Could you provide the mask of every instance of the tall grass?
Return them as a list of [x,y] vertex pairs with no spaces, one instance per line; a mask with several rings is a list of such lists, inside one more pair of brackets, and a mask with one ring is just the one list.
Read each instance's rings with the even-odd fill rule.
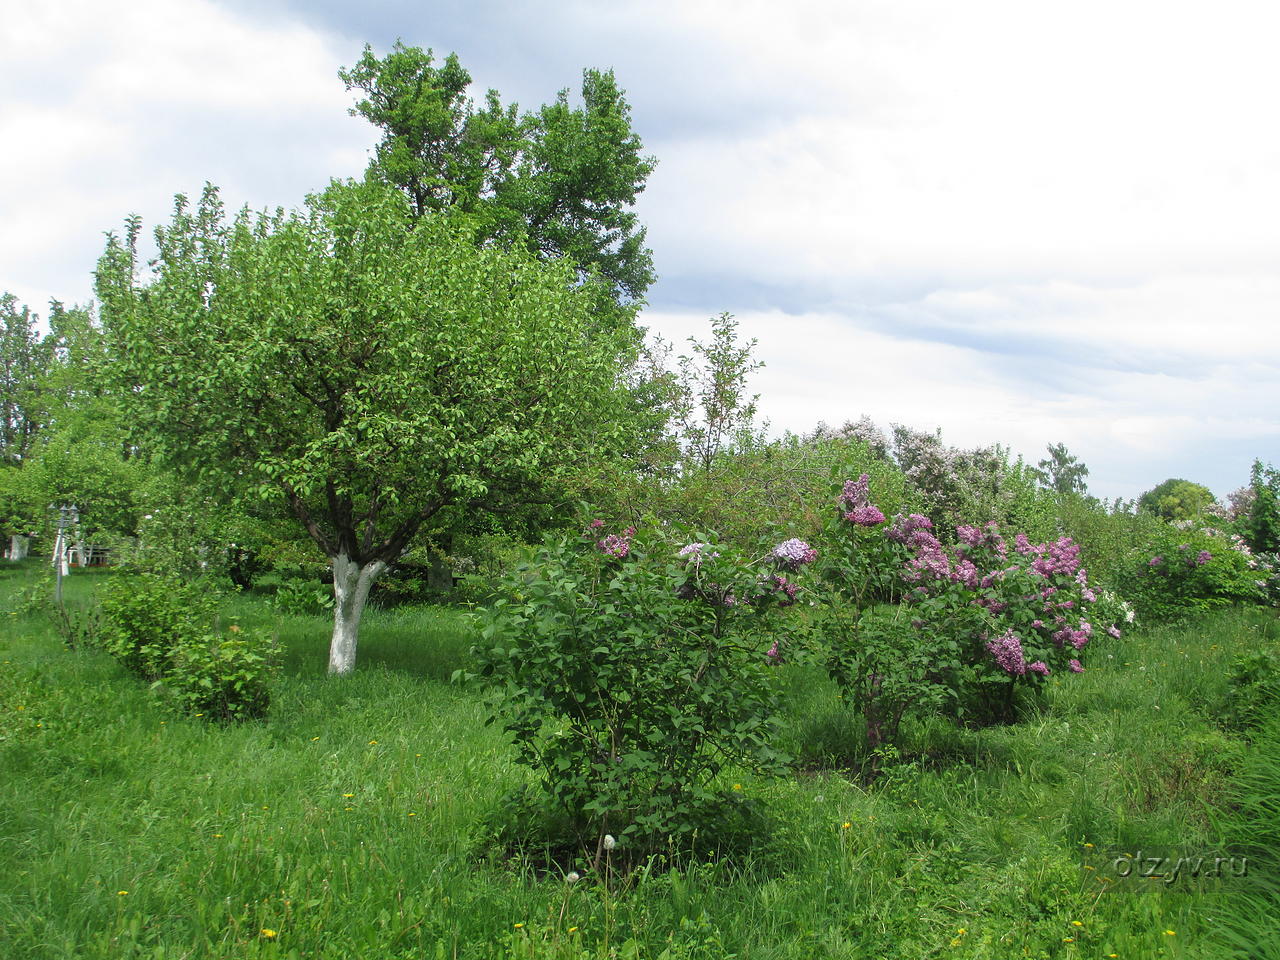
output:
[[[1205,848],[1225,841],[1228,829],[1215,814],[1240,799],[1232,778],[1244,777],[1262,799],[1275,768],[1248,781],[1257,750],[1212,722],[1228,694],[1225,672],[1233,656],[1275,636],[1273,614],[1227,611],[1190,628],[1128,637],[1096,649],[1089,672],[1050,684],[1044,701],[1020,725],[968,730],[937,723],[918,724],[875,784],[861,780],[848,706],[812,666],[781,667],[787,690],[787,746],[803,758],[792,776],[764,781],[729,771],[724,787],[762,811],[748,855],[577,883],[503,856],[486,841],[507,814],[506,797],[529,780],[472,690],[447,681],[465,663],[472,630],[465,613],[444,607],[371,611],[363,627],[358,671],[339,681],[324,676],[329,624],[324,617],[282,617],[251,596],[232,599],[223,614],[276,629],[287,652],[286,673],[265,723],[222,727],[176,714],[103,655],[65,650],[46,617],[18,612],[14,596],[33,568],[0,569],[0,661],[0,958],[480,957],[810,958],[1171,957],[1206,955],[1236,928],[1225,922],[1265,893],[1240,887],[1113,889],[1086,868],[1090,852],[1145,846]],[[72,574],[67,596],[76,603],[94,578]],[[1276,812],[1240,805],[1241,824]]]

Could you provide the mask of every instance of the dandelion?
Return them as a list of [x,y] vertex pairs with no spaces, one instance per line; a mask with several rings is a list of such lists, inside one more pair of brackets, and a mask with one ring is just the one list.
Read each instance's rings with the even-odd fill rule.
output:
[[262,937],[266,939],[273,939],[277,937],[278,933],[276,930],[266,928],[262,928],[260,932]]
[[315,737],[311,738],[311,742],[315,742],[319,740],[321,738],[317,736],[318,737]]
[[851,828],[851,822],[847,821],[842,824],[842,829],[847,830]]
[[1094,847],[1094,844],[1090,842],[1085,842],[1083,846],[1090,849]]
[[379,741],[375,740],[370,740],[368,745],[377,745]]
[[1174,936],[1176,935],[1175,931],[1167,928],[1164,932],[1165,935],[1170,936]]
[[566,875],[565,879],[568,884],[573,884],[579,881],[580,877],[579,873],[575,871],[571,871]]
[[1073,920],[1071,924],[1077,927],[1083,927],[1083,923],[1082,922],[1077,920]]
[[216,833],[211,836],[216,839],[220,839],[224,837],[224,835],[220,833]]
[[1070,937],[1064,937],[1061,942],[1068,943],[1072,943],[1074,942],[1074,938]]
[[603,839],[602,844],[604,851],[612,851],[617,845],[616,839],[611,835],[606,834]]
[[409,812],[406,816],[412,817],[416,816],[416,812]]
[[118,896],[127,896],[129,892],[126,890],[120,890],[116,892]]
[[350,798],[354,797],[354,793],[346,793],[342,794],[343,798]]
[[579,929],[577,926],[572,926],[570,927],[569,927],[567,932],[571,934],[575,932]]
[[743,789],[742,784],[738,783],[734,783],[731,788],[735,791],[740,791]]

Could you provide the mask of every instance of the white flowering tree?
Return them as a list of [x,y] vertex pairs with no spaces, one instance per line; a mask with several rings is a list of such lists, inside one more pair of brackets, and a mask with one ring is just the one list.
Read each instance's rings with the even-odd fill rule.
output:
[[599,329],[591,307],[599,297],[568,262],[542,263],[526,252],[479,245],[472,221],[454,211],[417,217],[404,195],[384,185],[336,183],[297,212],[239,216],[227,223],[216,190],[209,186],[194,211],[179,197],[171,224],[156,231],[159,254],[147,274],[139,268],[136,219],[122,238],[111,238],[98,270],[98,291],[118,377],[126,384],[134,416],[158,453],[210,488],[250,492],[284,504],[332,564],[336,606],[328,670],[341,675],[354,668],[361,612],[375,579],[450,511],[515,504],[539,496],[624,432],[621,373],[635,345],[633,328]]

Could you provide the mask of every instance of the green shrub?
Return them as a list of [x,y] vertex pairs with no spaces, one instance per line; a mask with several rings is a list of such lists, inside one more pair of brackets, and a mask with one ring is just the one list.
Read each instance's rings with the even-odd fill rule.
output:
[[257,719],[265,716],[271,701],[271,685],[279,671],[280,660],[277,642],[268,634],[247,632],[233,624],[225,636],[205,634],[184,640],[174,649],[163,679],[157,684],[177,699],[185,711],[221,721]]
[[196,585],[152,574],[116,577],[106,587],[102,600],[102,611],[105,624],[102,634],[102,647],[132,672],[147,680],[158,680],[164,673],[175,649],[181,644],[203,633],[213,616],[212,594]]
[[472,651],[488,686],[490,707],[516,741],[520,761],[538,770],[554,808],[574,822],[578,840],[594,850],[608,833],[635,851],[670,844],[687,850],[722,805],[713,783],[725,765],[759,769],[775,768],[783,758],[775,746],[775,686],[770,666],[781,654],[770,631],[775,608],[793,602],[798,588],[787,574],[807,559],[807,545],[791,540],[775,564],[747,562],[725,545],[704,543],[683,545],[652,530],[636,539],[633,531],[605,536],[598,525],[581,539],[545,546],[507,582],[508,597],[496,602],[485,618],[481,643]]

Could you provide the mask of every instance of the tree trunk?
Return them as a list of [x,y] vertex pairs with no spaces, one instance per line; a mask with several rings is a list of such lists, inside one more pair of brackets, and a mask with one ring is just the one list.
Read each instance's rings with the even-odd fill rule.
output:
[[28,538],[22,535],[15,534],[10,537],[10,544],[9,559],[16,562],[22,560],[27,556],[28,548]]
[[334,627],[331,644],[328,670],[331,675],[346,675],[354,669],[360,619],[372,584],[386,568],[386,563],[379,560],[361,566],[343,552],[332,559],[334,582]]

